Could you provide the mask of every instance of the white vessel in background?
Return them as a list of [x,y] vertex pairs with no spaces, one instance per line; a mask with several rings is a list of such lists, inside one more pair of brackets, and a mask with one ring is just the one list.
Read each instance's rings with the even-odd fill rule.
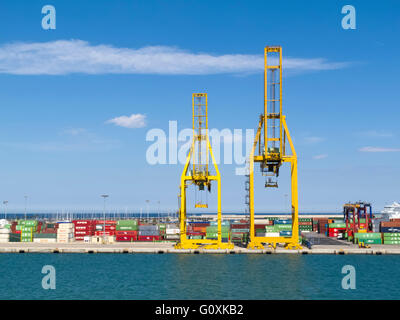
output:
[[381,213],[382,214],[382,218],[391,219],[400,219],[400,204],[397,202],[395,202],[391,205],[385,206]]

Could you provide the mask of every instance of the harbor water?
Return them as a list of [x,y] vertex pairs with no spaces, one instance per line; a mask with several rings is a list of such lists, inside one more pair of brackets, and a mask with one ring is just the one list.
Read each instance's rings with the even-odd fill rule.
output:
[[[285,254],[263,255],[258,254],[234,255],[198,254],[33,254],[0,254],[0,299],[186,299],[337,299],[400,299],[399,281],[400,259],[392,255],[311,255]],[[40,272],[45,265],[53,266],[56,271],[56,290],[42,288],[42,280],[45,275]],[[347,275],[342,273],[342,268],[346,265],[354,266],[356,273],[356,289],[342,289],[342,279]]]

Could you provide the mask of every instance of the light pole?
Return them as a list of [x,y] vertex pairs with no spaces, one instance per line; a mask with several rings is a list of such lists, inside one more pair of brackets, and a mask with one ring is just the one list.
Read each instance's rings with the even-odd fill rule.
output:
[[148,217],[147,221],[148,223],[149,219],[149,204],[150,200],[146,200],[147,206],[147,219]]
[[160,201],[158,201],[158,219],[160,222]]
[[287,202],[288,196],[288,194],[286,194],[284,195],[285,199],[285,212],[288,208],[288,204]]
[[27,202],[28,196],[26,195],[24,195],[25,201],[25,208],[24,213],[25,219],[26,221],[27,211]]
[[106,198],[110,197],[108,196],[110,195],[104,194],[100,196],[103,197],[104,202],[103,207],[103,239],[105,239],[105,233],[106,219],[105,214],[106,202]]
[[6,220],[7,212],[7,206],[8,202],[6,199],[4,202],[3,200],[4,208],[4,217]]

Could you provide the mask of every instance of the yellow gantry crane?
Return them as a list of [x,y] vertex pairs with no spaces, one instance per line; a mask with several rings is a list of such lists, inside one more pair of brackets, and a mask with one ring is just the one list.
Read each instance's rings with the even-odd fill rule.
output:
[[[275,248],[278,243],[285,244],[286,248],[290,249],[301,248],[299,244],[298,209],[297,159],[297,155],[288,130],[285,117],[282,112],[282,48],[279,46],[266,46],[264,52],[264,112],[260,117],[258,128],[249,159],[249,187],[250,191],[249,195],[250,225],[250,241],[247,248],[256,249],[263,249],[265,243]],[[260,163],[260,169],[262,173],[266,178],[265,187],[278,188],[277,179],[279,175],[279,169],[283,163],[290,163],[291,167],[291,192],[292,214],[292,229],[291,236],[260,237],[255,235],[254,196],[254,162]],[[287,154],[286,145],[287,141],[291,150]]]
[[[206,93],[193,93],[192,98],[193,124],[193,139],[191,148],[187,157],[181,178],[180,191],[180,210],[179,214],[180,222],[180,241],[176,244],[175,248],[180,249],[195,249],[201,247],[208,249],[231,249],[235,246],[230,242],[222,243],[221,224],[222,217],[221,204],[221,177],[212,150],[208,134],[208,102]],[[194,185],[197,190],[201,193],[211,192],[211,181],[216,181],[218,185],[218,211],[217,215],[218,229],[218,237],[216,240],[210,239],[187,239],[187,232],[186,190],[189,185]],[[196,196],[195,203],[195,208],[208,208],[208,204],[201,199],[199,201]],[[212,163],[215,170],[215,175],[210,174],[208,160],[211,154]]]

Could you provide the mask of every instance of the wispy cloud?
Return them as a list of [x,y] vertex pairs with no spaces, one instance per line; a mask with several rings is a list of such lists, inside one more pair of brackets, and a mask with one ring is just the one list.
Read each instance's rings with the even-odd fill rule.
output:
[[[144,74],[195,75],[229,73],[234,73],[238,74],[256,72],[263,70],[263,55],[243,54],[225,54],[219,55],[208,53],[196,53],[174,47],[164,46],[150,46],[136,49],[128,48],[120,48],[109,45],[93,45],[83,40],[59,40],[50,42],[8,43],[0,46],[0,73],[20,75],[62,75],[74,73],[97,74]],[[285,68],[296,72],[337,69],[345,67],[350,63],[344,62],[334,62],[321,58],[297,58],[289,57],[284,59]]]
[[393,137],[394,135],[394,134],[387,132],[383,131],[369,130],[371,131],[358,132],[357,134],[360,136],[376,138],[380,138]]
[[361,152],[400,152],[400,148],[392,148],[374,147],[369,146],[358,149]]
[[67,135],[76,136],[86,133],[87,133],[87,130],[83,128],[69,128],[61,131],[61,134]]
[[138,128],[145,127],[146,125],[146,115],[142,114],[133,114],[129,116],[122,116],[111,119],[105,122],[108,123],[112,123],[118,126],[128,128]]
[[313,156],[313,159],[318,160],[324,159],[328,157],[328,155],[326,154],[319,154],[321,155],[317,155]]
[[307,136],[309,137],[304,137],[304,142],[307,144],[316,144],[321,142],[325,140],[323,137],[313,136]]
[[114,150],[121,147],[121,142],[118,140],[99,137],[95,134],[83,128],[71,128],[60,131],[61,135],[63,138],[44,141],[32,142],[33,141],[15,142],[11,141],[3,142],[0,141],[0,146],[4,148],[8,148],[20,150],[25,150],[33,152],[98,152]]

